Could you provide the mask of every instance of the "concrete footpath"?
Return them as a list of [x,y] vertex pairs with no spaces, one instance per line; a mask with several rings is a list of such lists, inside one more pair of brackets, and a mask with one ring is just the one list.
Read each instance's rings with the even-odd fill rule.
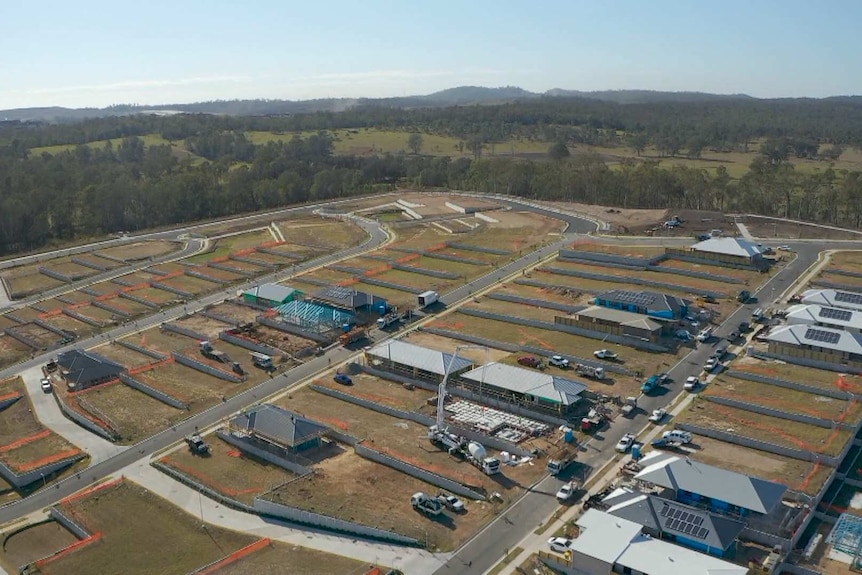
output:
[[448,560],[448,554],[432,554],[420,549],[402,547],[367,541],[354,537],[342,537],[308,528],[298,528],[228,508],[202,495],[198,492],[172,479],[149,465],[148,461],[139,461],[117,472],[116,477],[123,476],[157,494],[183,510],[209,524],[224,528],[299,546],[348,557],[371,564],[376,564],[399,569],[407,573],[430,573]]

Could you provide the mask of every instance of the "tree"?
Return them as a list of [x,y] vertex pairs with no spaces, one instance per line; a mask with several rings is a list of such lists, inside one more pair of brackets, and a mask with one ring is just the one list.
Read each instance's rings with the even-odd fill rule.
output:
[[467,143],[467,147],[472,153],[475,159],[481,159],[485,144],[481,138],[477,137],[472,137]]
[[413,132],[408,139],[408,147],[414,155],[418,155],[420,153],[423,143],[423,138],[421,134]]
[[629,145],[636,153],[638,157],[644,152],[646,148],[649,143],[649,138],[646,133],[640,132],[633,135],[629,140]]
[[561,160],[570,156],[570,152],[567,145],[564,141],[558,141],[550,147],[548,151],[548,154],[551,159],[557,160]]

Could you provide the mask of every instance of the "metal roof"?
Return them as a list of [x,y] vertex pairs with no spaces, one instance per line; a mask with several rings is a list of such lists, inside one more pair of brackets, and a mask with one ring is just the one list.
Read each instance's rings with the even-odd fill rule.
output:
[[663,325],[641,314],[600,306],[592,305],[574,314],[580,316],[602,319],[625,326],[630,326],[651,331],[659,331]]
[[[637,523],[594,509],[589,509],[577,521],[577,525],[581,528],[579,536],[573,540],[570,546],[573,552],[588,557],[594,558],[611,566],[627,567],[633,571],[658,575],[746,575],[749,569],[693,550],[642,534],[642,527]],[[573,557],[574,561],[577,565],[577,557]]]
[[374,305],[381,302],[385,302],[385,299],[372,294],[355,290],[348,287],[338,286],[328,286],[312,294],[314,298],[340,306],[355,309],[366,306]]
[[88,383],[114,377],[127,370],[124,366],[96,353],[74,349],[66,352],[58,353],[57,362],[63,369],[65,379],[78,385],[84,385]]
[[788,308],[786,318],[787,324],[824,325],[841,329],[862,330],[862,313],[851,310],[824,306],[816,304],[798,304]]
[[657,533],[666,534],[689,539],[716,549],[728,550],[745,527],[744,523],[727,517],[715,514],[654,495],[626,489],[618,489],[602,501],[611,506],[605,511],[612,515],[635,522]]
[[800,346],[808,345],[824,349],[862,355],[862,335],[838,329],[801,324],[783,326],[773,329],[767,336],[767,340],[771,342],[777,342]]
[[652,451],[640,460],[641,470],[634,478],[676,491],[686,491],[720,501],[763,514],[767,514],[779,504],[787,487],[781,484],[749,476],[698,462],[687,457],[683,458],[661,451]]
[[270,404],[262,404],[238,415],[231,424],[280,445],[291,447],[295,447],[324,434],[328,429],[327,427],[300,415]]
[[376,346],[366,352],[366,356],[373,356],[433,374],[444,376],[448,367],[453,372],[458,372],[473,366],[475,362],[463,357],[456,357],[452,363],[453,354],[427,348],[398,340],[392,340]]
[[716,237],[693,244],[690,249],[695,251],[750,258],[758,256],[762,254],[761,248],[755,243],[742,238],[722,237]]
[[631,304],[645,309],[651,312],[666,310],[679,314],[682,308],[688,306],[690,302],[682,298],[675,296],[651,291],[639,290],[613,289],[597,295],[595,301],[599,305],[598,300],[606,300],[623,304]]
[[245,291],[244,293],[262,299],[270,301],[281,302],[293,295],[297,290],[283,285],[271,283],[267,283],[256,286]]
[[532,395],[548,401],[565,405],[573,405],[580,400],[580,394],[588,388],[585,384],[572,380],[548,374],[538,371],[496,362],[492,362],[460,375],[461,378],[520,393]]
[[824,306],[851,310],[862,311],[862,293],[853,292],[831,289],[812,289],[804,291],[800,300],[804,304],[816,304]]

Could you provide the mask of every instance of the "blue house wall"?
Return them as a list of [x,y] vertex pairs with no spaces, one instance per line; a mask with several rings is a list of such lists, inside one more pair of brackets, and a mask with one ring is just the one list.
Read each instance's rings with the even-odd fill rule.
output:
[[715,512],[721,514],[735,513],[744,516],[751,515],[751,510],[745,509],[721,500],[707,498],[695,493],[680,490],[676,492],[676,501],[685,504],[697,507],[706,506],[709,511]]
[[689,539],[678,535],[674,537],[677,544],[717,557],[723,557],[727,554],[727,550],[708,546],[702,541]]

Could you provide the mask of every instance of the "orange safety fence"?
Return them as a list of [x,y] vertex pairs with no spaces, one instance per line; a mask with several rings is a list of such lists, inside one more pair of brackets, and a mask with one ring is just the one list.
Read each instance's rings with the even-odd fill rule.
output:
[[126,479],[122,476],[112,480],[104,482],[69,496],[61,500],[60,503],[64,505],[68,505],[95,493],[110,488],[118,486]]
[[402,264],[417,260],[421,257],[421,254],[412,253],[414,254],[408,254],[395,260],[397,264]]
[[46,319],[60,315],[63,313],[63,308],[55,308],[45,312],[39,314],[39,319]]
[[351,278],[349,279],[343,280],[337,283],[336,285],[340,287],[346,287],[357,284],[360,280],[355,278]]
[[40,468],[55,462],[65,459],[73,457],[81,453],[81,450],[77,448],[72,448],[32,461],[16,466],[16,471],[25,472]]
[[104,301],[116,298],[120,295],[120,291],[116,291],[114,292],[109,292],[96,297],[93,301]]
[[120,290],[122,293],[126,293],[143,289],[146,289],[150,287],[149,282],[142,282],[140,283],[125,287]]
[[443,250],[449,247],[447,243],[443,242],[443,243],[438,244],[425,248],[425,251],[430,252],[434,252]]
[[389,265],[384,265],[379,267],[367,270],[363,272],[363,276],[368,277],[376,276],[389,271],[393,268]]
[[256,247],[256,249],[265,249],[287,244],[286,240],[271,240],[269,241],[263,242]]
[[75,396],[87,393],[94,390],[102,389],[120,382],[120,380],[116,378],[110,380],[100,384],[89,387],[76,391],[68,391],[69,396]]
[[94,423],[105,430],[115,430],[112,425],[108,424],[107,422],[85,410],[74,401],[66,402],[67,407]]
[[257,251],[257,247],[249,247],[251,248],[246,248],[231,252],[230,257],[245,257],[250,255]]
[[230,260],[230,256],[226,256],[220,256],[209,260],[209,263],[221,263],[226,262]]
[[248,545],[213,563],[194,573],[194,575],[211,575],[245,557],[270,545],[272,541],[268,538],[263,538]]
[[150,363],[140,366],[132,368],[127,369],[127,372],[130,376],[149,371],[153,370],[160,367],[174,363],[174,359],[173,356],[169,356],[163,360],[158,361]]
[[176,270],[167,274],[163,276],[160,276],[154,279],[155,282],[160,282],[174,278],[184,275],[184,270]]
[[102,536],[102,532],[96,532],[88,537],[79,541],[75,542],[45,558],[37,560],[35,563],[36,566],[41,572],[45,566],[50,563],[60,559],[70,554],[75,551],[92,543],[101,540]]
[[51,432],[48,428],[43,430],[29,436],[21,438],[3,446],[0,446],[0,453],[4,453],[18,448],[47,437],[51,435]]
[[22,394],[18,392],[14,391],[1,395],[0,396],[0,402],[11,399],[16,397],[18,398],[22,397]]
[[819,461],[816,461],[812,467],[811,471],[805,476],[798,486],[796,490],[804,491],[808,486],[818,471],[821,465]]
[[264,488],[262,487],[255,487],[238,490],[230,488],[221,484],[202,472],[198,471],[177,463],[168,457],[164,457],[159,461],[163,464],[173,468],[211,487],[217,491],[229,496],[234,496],[246,494],[252,494],[261,492]]

